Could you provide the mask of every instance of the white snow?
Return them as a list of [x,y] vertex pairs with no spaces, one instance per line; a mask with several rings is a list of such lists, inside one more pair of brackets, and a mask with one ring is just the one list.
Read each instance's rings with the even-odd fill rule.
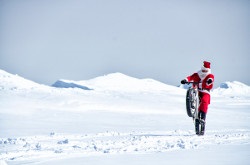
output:
[[234,82],[227,82],[221,83],[220,87],[216,88],[213,93],[219,95],[235,97],[236,96],[250,96],[250,87],[245,84],[242,83],[237,81],[232,81]]
[[38,164],[42,165],[55,164],[110,164],[202,164],[249,164],[250,160],[250,91],[250,87],[237,81],[223,83],[217,88],[212,91],[212,99],[207,118],[207,124],[205,136],[196,136],[194,132],[194,126],[191,118],[186,115],[185,104],[185,98],[186,90],[181,88],[169,85],[150,79],[138,79],[119,73],[114,73],[88,80],[81,81],[65,80],[58,80],[52,87],[35,83],[19,76],[10,74],[0,69],[0,165]]

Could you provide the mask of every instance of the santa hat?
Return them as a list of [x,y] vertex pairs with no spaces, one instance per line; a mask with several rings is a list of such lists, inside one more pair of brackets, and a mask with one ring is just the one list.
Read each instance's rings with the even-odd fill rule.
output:
[[205,70],[210,71],[211,70],[210,67],[210,62],[206,61],[203,62],[203,67],[202,65],[201,70]]

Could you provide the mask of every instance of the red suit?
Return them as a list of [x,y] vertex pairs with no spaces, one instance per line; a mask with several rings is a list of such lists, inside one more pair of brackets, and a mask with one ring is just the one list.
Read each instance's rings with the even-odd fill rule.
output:
[[191,75],[185,78],[187,79],[181,80],[181,84],[185,84],[189,82],[197,82],[199,83],[198,87],[200,100],[200,104],[198,108],[198,116],[197,116],[192,119],[195,119],[195,130],[197,135],[204,135],[205,129],[205,125],[206,115],[208,110],[208,106],[210,103],[210,90],[212,89],[214,81],[214,76],[211,72],[210,66],[210,62],[204,61],[200,71]]
[[202,112],[207,113],[208,107],[208,106],[210,103],[210,90],[213,88],[214,76],[215,75],[211,74],[211,70],[210,69],[206,71],[208,72],[204,72],[201,70],[196,73],[192,74],[192,75],[187,77],[186,79],[190,82],[190,81],[197,82],[201,82],[198,87],[199,91],[200,101],[200,105],[198,109],[200,111],[204,111]]

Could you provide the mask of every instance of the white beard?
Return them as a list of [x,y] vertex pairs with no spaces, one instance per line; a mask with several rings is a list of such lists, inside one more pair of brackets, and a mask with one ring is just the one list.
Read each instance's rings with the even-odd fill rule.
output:
[[209,68],[208,72],[202,72],[202,70],[200,70],[197,72],[202,82],[205,78],[205,77],[211,73],[211,70]]

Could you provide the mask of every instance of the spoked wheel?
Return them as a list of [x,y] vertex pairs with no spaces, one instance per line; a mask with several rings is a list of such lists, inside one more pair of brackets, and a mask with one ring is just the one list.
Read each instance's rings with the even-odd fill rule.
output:
[[197,135],[204,135],[205,127],[205,114],[202,116],[199,115],[198,109],[200,100],[199,96],[198,85],[201,82],[188,82],[188,84],[192,83],[193,85],[193,87],[191,87],[187,90],[186,97],[186,108],[187,114],[188,116],[193,118],[194,123],[195,127],[195,131]]
[[195,113],[197,106],[197,101],[195,95],[195,90],[191,88],[187,90],[186,99],[186,107],[187,115],[190,117],[195,117]]

